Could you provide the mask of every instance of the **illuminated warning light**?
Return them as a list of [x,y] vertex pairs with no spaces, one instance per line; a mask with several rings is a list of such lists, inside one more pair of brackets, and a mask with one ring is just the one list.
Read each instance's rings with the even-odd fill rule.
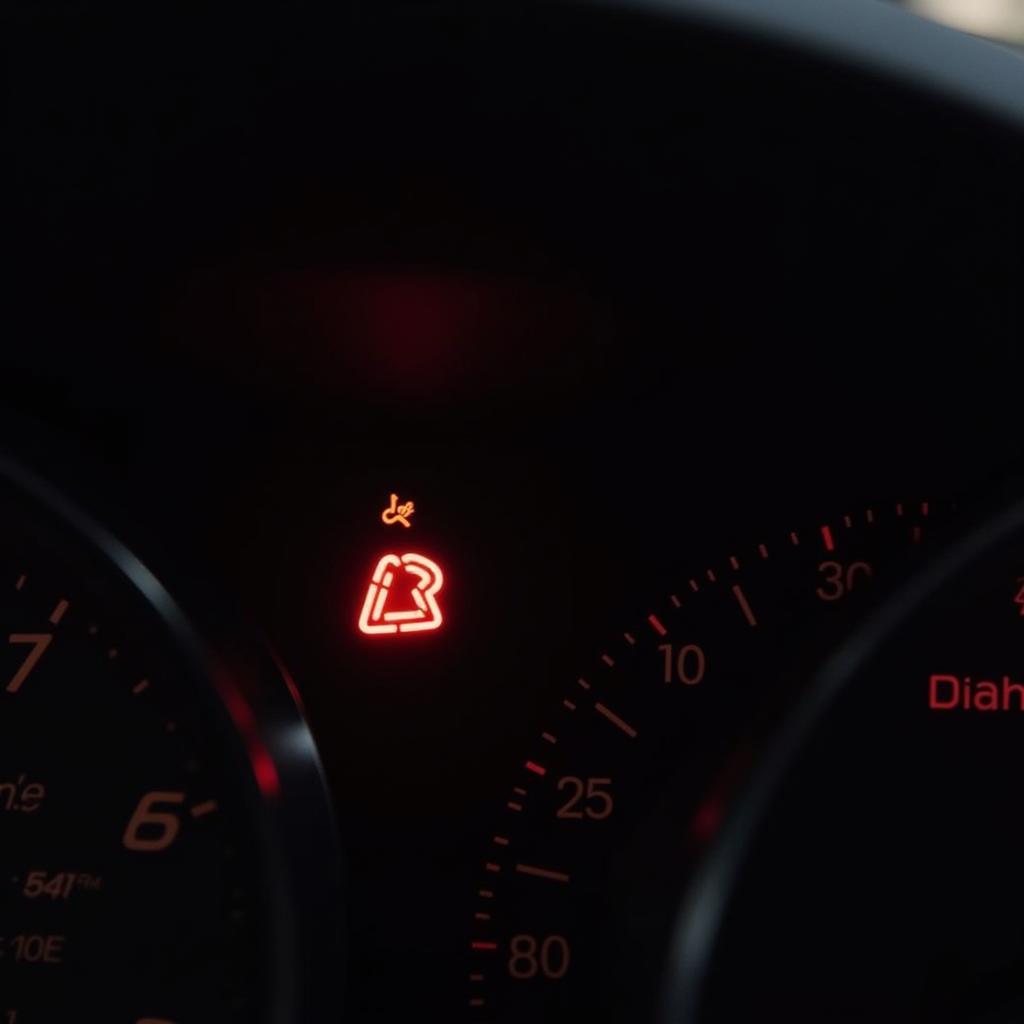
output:
[[[408,553],[403,555],[387,554],[378,561],[368,588],[359,619],[359,630],[370,635],[421,632],[439,629],[443,620],[436,596],[443,586],[443,575],[439,565],[420,554]],[[410,575],[414,580],[411,592],[412,607],[396,608],[391,606],[395,599],[395,581],[401,573]]]
[[385,525],[391,525],[397,522],[407,528],[412,527],[409,519],[415,511],[414,502],[410,501],[400,504],[397,494],[391,493],[389,507],[382,511],[381,518]]

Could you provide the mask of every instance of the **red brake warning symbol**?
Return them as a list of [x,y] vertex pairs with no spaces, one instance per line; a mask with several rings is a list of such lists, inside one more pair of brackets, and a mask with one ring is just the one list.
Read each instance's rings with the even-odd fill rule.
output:
[[[366,634],[387,634],[430,631],[440,627],[443,620],[436,596],[443,586],[443,573],[435,562],[419,554],[409,553],[403,555],[387,554],[378,561],[368,588],[359,619],[359,629]],[[410,594],[414,606],[400,609],[388,607],[393,595],[396,573],[404,572],[415,578]]]

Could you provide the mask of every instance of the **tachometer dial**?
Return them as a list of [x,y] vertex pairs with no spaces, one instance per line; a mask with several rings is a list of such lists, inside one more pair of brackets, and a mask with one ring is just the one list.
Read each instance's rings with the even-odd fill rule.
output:
[[301,811],[308,835],[329,850],[332,836],[308,738],[279,681],[271,685],[280,725],[288,732],[289,753],[283,758],[272,727],[257,718],[268,709],[264,678],[253,678],[252,661],[212,662],[156,580],[109,538],[38,490],[32,496],[6,476],[0,483],[0,838],[0,1019],[5,1024],[55,1024],[77,1019],[138,1024],[296,1020],[295,918],[304,908],[277,830],[276,808],[302,775]]

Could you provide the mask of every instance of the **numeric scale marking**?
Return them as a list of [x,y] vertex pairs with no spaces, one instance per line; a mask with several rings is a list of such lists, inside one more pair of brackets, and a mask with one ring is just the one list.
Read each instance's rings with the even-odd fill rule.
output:
[[[511,870],[515,875],[568,885],[570,873],[517,861]],[[596,713],[632,740],[638,737],[638,730],[603,701],[597,699],[592,705]],[[759,620],[742,585],[738,583],[730,585],[730,593],[745,621],[752,628],[758,628]],[[659,638],[667,636],[670,631],[656,612],[647,615],[647,623]],[[523,813],[526,789],[514,787],[515,798],[506,802],[507,811]],[[470,944],[473,952],[492,953],[499,949],[499,942],[475,938]],[[835,551],[836,543],[830,526],[826,524],[820,528],[823,545],[828,552]],[[525,761],[526,770],[542,779],[548,775],[548,768],[534,761]],[[487,924],[493,920],[493,915],[487,910],[476,909],[473,916],[474,921]],[[637,647],[637,635],[626,630],[620,636],[629,649]],[[864,522],[873,526],[880,517],[875,509],[869,508],[864,511]],[[616,667],[615,657],[607,651],[600,654],[600,660],[609,670]],[[487,873],[496,876],[502,873],[502,865],[488,860],[484,865]],[[756,545],[756,551],[761,561],[769,560],[769,546],[763,542]],[[476,890],[480,900],[493,901],[496,893],[488,887]],[[492,836],[492,844],[506,849],[511,841],[505,835]],[[471,984],[478,985],[484,982],[486,975],[478,970],[468,975]],[[470,1007],[481,1008],[487,1004],[484,998],[474,994],[469,1000]],[[703,574],[709,584],[718,583],[718,576],[713,568],[707,568]],[[799,548],[802,540],[795,530],[786,535],[790,545]],[[674,592],[668,599],[673,610],[683,610],[683,603]],[[577,703],[566,696],[562,701],[563,708],[571,713],[577,711]],[[579,688],[586,692],[592,691],[591,682],[579,676],[576,681]],[[733,571],[740,571],[740,558],[730,554],[727,562]],[[558,741],[553,733],[544,730],[540,737],[547,743],[554,744]],[[701,588],[697,578],[689,578],[688,587],[695,595]],[[853,517],[845,514],[841,520],[845,528],[852,529],[854,525]],[[896,503],[895,512],[897,518],[905,516],[904,504]],[[928,502],[922,502],[919,508],[923,516],[928,516]]]

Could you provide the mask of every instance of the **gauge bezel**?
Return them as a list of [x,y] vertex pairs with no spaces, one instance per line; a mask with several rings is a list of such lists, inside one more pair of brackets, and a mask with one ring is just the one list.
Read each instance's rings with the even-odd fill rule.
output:
[[[232,738],[234,761],[251,767],[242,789],[249,818],[258,826],[260,862],[268,876],[261,897],[264,920],[269,922],[270,934],[259,938],[273,976],[268,985],[271,996],[263,1018],[272,1024],[303,1024],[338,1019],[344,961],[341,926],[342,874],[338,829],[315,742],[304,718],[298,691],[283,662],[246,628],[237,624],[224,636],[224,615],[218,615],[216,637],[190,616],[146,565],[105,527],[56,487],[6,454],[0,453],[0,487],[9,488],[15,502],[31,504],[33,512],[43,516],[42,525],[70,533],[86,557],[113,572],[114,579],[130,588],[140,608],[173,649],[188,676],[187,684],[209,713],[217,716],[216,734]],[[263,792],[250,756],[254,743],[273,766],[274,792]]]

